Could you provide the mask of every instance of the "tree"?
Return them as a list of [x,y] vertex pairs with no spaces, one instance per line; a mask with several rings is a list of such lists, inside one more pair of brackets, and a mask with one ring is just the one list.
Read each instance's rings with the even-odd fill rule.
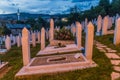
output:
[[109,0],[100,0],[99,5],[99,6],[103,7],[106,12],[107,16],[109,13],[110,5]]
[[110,15],[116,15],[114,14],[119,13],[120,15],[120,0],[113,0],[112,5],[111,3],[111,8],[110,13],[113,13]]
[[81,17],[80,9],[76,6],[70,9],[70,14],[68,18],[70,24],[76,21],[79,21]]
[[5,25],[4,27],[0,27],[0,35],[10,35],[11,34],[11,30],[9,30]]

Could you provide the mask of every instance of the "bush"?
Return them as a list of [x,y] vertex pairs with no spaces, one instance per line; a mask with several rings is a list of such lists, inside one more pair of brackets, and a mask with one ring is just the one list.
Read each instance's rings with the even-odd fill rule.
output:
[[58,40],[74,40],[74,37],[70,30],[65,28],[64,26],[63,28],[59,30],[60,31],[55,30],[55,39]]

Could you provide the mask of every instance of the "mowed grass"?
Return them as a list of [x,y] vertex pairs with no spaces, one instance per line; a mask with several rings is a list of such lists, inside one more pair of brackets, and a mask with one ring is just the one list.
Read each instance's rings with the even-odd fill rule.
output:
[[111,74],[113,69],[112,70],[112,66],[109,59],[104,55],[106,54],[99,52],[94,46],[94,50],[93,54],[94,52],[93,56],[93,60],[99,65],[97,67],[85,69],[83,70],[79,70],[67,72],[54,74],[47,75],[37,76],[39,75],[35,76],[31,76],[28,78],[29,77],[20,79],[17,80],[111,80],[110,75]]
[[[12,46],[12,49],[5,54],[4,55],[0,55],[0,60],[7,62],[9,62],[9,67],[11,67],[11,68],[3,78],[1,79],[0,80],[14,80],[14,77],[17,72],[21,69],[23,65],[22,62],[22,51],[21,47],[19,48],[15,46]],[[40,45],[37,45],[34,49],[31,45],[31,57],[34,57],[36,54],[40,49]]]
[[114,35],[112,34],[108,35],[100,36],[95,37],[95,41],[96,40],[102,43],[103,44],[107,45],[108,47],[112,49],[117,50],[118,53],[120,53],[120,44],[118,45],[114,45],[113,43]]
[[[113,44],[114,35],[112,33],[111,35],[107,35],[98,37],[96,37],[96,40],[102,43],[103,44],[107,45],[108,47],[112,49],[117,50],[117,53],[120,57],[120,44],[116,45]],[[120,80],[120,78],[116,79],[119,80]]]
[[[98,65],[98,67],[91,68],[82,70],[71,71],[71,72],[60,73],[48,75],[38,76],[31,76],[26,78],[18,79],[15,80],[110,80],[110,75],[112,71],[112,66],[109,59],[105,56],[105,54],[100,52],[94,47],[93,55],[93,59]],[[4,55],[0,55],[0,59],[4,61],[8,61],[9,62],[9,66],[12,67],[10,71],[1,79],[0,80],[12,80],[16,79],[14,78],[16,73],[21,69],[23,65],[22,64],[22,54],[21,50],[22,52],[21,48],[18,48],[14,46],[13,48],[12,46],[12,49]],[[37,47],[33,48],[31,46],[31,52],[33,58],[40,49],[40,47],[38,44]]]

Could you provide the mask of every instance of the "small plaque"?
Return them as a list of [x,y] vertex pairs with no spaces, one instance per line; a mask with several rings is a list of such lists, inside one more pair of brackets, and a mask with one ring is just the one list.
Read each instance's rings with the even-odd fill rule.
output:
[[78,54],[74,54],[76,55],[74,56],[76,59],[80,58],[81,53],[76,53]]

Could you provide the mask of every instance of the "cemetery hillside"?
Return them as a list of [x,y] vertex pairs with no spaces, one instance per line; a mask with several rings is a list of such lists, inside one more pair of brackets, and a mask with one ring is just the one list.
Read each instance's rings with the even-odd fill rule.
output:
[[0,80],[120,80],[120,0],[42,0],[19,0],[21,1],[15,0],[1,0],[0,3]]

